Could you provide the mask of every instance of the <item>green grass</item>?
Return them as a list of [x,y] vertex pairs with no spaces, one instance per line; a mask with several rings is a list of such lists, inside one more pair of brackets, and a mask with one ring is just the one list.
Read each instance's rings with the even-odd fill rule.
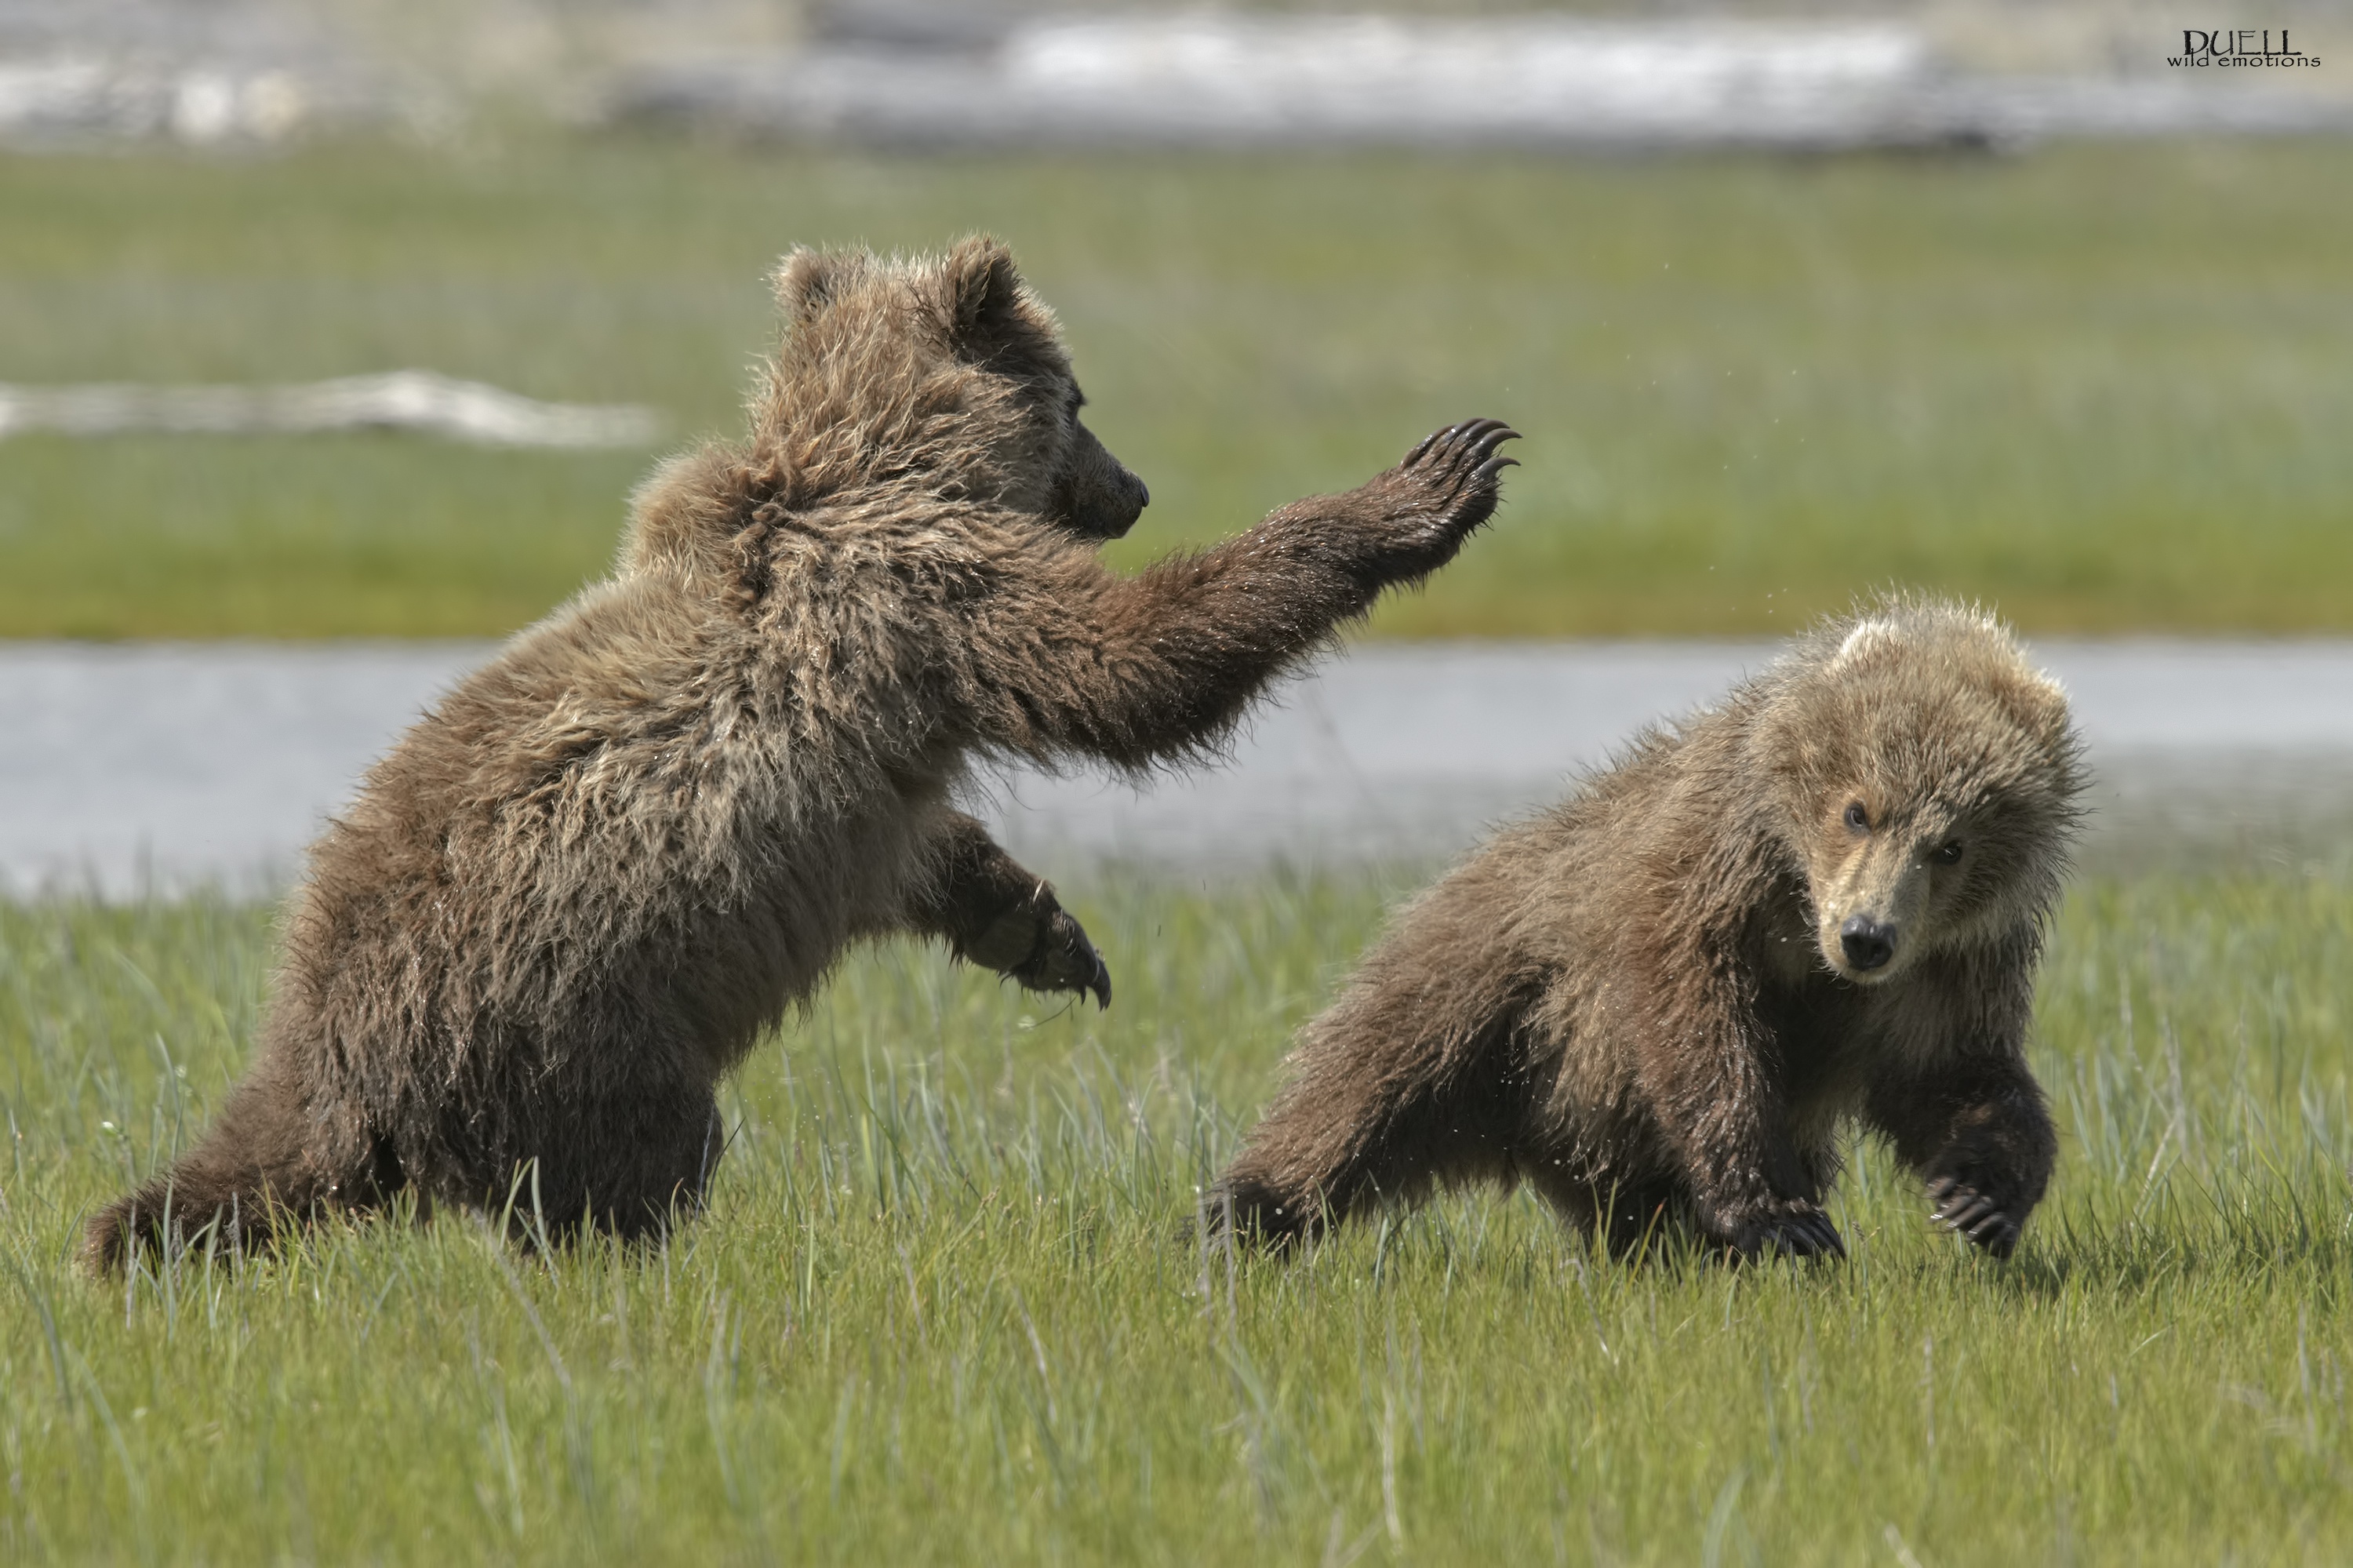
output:
[[730,1091],[734,1136],[709,1214],[654,1255],[519,1255],[463,1219],[342,1232],[269,1266],[192,1266],[98,1287],[68,1267],[77,1216],[185,1139],[218,1101],[252,1034],[269,954],[267,915],[200,902],[133,909],[0,907],[0,1087],[11,1147],[0,1171],[0,1559],[58,1561],[899,1561],[1918,1563],[2342,1562],[2353,1550],[2348,1021],[2353,1021],[2353,885],[2337,878],[2166,877],[2087,885],[2067,905],[2043,984],[2038,1061],[2064,1135],[2062,1178],[2007,1268],[1928,1233],[1918,1193],[1866,1158],[1838,1206],[1853,1256],[1838,1268],[1615,1267],[1568,1239],[1526,1198],[1454,1198],[1396,1224],[1363,1226],[1297,1266],[1203,1252],[1188,1219],[1193,1192],[1269,1091],[1282,1041],[1368,934],[1380,902],[1370,886],[1278,882],[1207,893],[1132,884],[1078,900],[1123,987],[1112,1013],[1054,1012],[909,948],[864,956]]
[[[1101,433],[1151,482],[1155,503],[1118,562],[1223,535],[1299,493],[1356,483],[1440,421],[1493,412],[1527,433],[1502,521],[1433,586],[1377,618],[1385,633],[1524,635],[1773,631],[1890,578],[1989,598],[2033,630],[2343,631],[2353,626],[2353,295],[2342,285],[2353,241],[2353,143],[2064,147],[2014,160],[892,159],[734,150],[679,142],[522,139],[456,154],[344,144],[246,163],[148,155],[0,161],[0,381],[295,379],[417,364],[550,397],[651,402],[681,438],[734,426],[736,397],[769,330],[761,270],[793,241],[928,248],[977,227],[1007,234],[1068,324]],[[499,454],[390,438],[0,441],[0,636],[498,634],[543,611],[610,559],[628,488],[653,454]]]

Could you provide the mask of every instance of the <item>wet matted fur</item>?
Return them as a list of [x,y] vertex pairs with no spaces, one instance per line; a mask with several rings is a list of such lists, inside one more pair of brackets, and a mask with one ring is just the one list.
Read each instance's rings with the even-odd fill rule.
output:
[[1950,603],[1894,598],[1805,636],[1763,673],[1679,726],[1650,732],[1562,805],[1506,832],[1404,909],[1330,1008],[1305,1026],[1288,1065],[1289,1084],[1222,1179],[1215,1202],[1247,1234],[1287,1243],[1380,1202],[1416,1202],[1438,1181],[1527,1181],[1567,1218],[1625,1251],[1671,1224],[1736,1253],[1843,1251],[1821,1202],[1839,1169],[1841,1124],[1860,1120],[1926,1181],[1939,1217],[1998,1256],[2008,1255],[2051,1175],[2055,1136],[2022,1054],[2043,927],[2061,890],[2083,779],[2066,698],[1990,617]]
[[776,279],[786,326],[741,445],[712,445],[669,461],[642,490],[617,573],[518,638],[413,726],[310,853],[255,1061],[197,1148],[89,1225],[91,1266],[214,1225],[224,1245],[266,1245],[276,1225],[384,1206],[395,1194],[496,1210],[516,1192],[546,1224],[645,1234],[698,1200],[721,1147],[712,1086],[856,939],[899,931],[930,936],[1032,988],[1109,993],[1108,976],[1082,930],[950,800],[973,756],[1093,757],[1140,770],[1213,747],[1272,676],[1305,658],[1385,588],[1440,567],[1494,510],[1504,428],[1484,419],[1442,430],[1356,492],[1291,504],[1222,546],[1122,578],[1101,565],[1094,546],[1136,520],[1145,490],[1078,421],[1079,394],[1056,324],[999,243],[980,238],[932,260],[797,251]]

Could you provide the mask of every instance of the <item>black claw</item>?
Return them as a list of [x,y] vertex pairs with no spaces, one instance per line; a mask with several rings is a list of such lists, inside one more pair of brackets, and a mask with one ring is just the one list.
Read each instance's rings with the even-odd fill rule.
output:
[[1998,1213],[1985,1218],[1963,1234],[1970,1243],[1996,1257],[2006,1257],[2014,1247],[2020,1234],[2020,1228],[2004,1214]]
[[1505,457],[1490,458],[1477,471],[1475,478],[1478,482],[1492,482],[1504,469],[1513,466],[1520,466],[1517,460]]
[[1451,428],[1447,433],[1447,445],[1451,454],[1458,454],[1468,449],[1474,448],[1483,440],[1491,429],[1500,427],[1500,421],[1482,418],[1463,421]]
[[1446,432],[1441,430],[1427,436],[1407,453],[1400,466],[1411,465],[1421,460]]
[[1940,1176],[1933,1180],[1927,1184],[1926,1194],[1941,1206],[1942,1201],[1951,1194],[1957,1185],[1956,1178],[1948,1176]]
[[1993,1210],[1993,1206],[1984,1196],[1965,1191],[1956,1195],[1956,1200],[1938,1211],[1934,1217],[1949,1228],[1958,1230]]
[[1843,1243],[1826,1215],[1818,1213],[1794,1215],[1772,1227],[1763,1237],[1763,1250],[1780,1252],[1798,1258],[1811,1258],[1828,1255],[1843,1255]]
[[2010,1223],[2005,1215],[1999,1209],[1989,1213],[1971,1225],[1964,1234],[1972,1241],[1977,1241],[1992,1227],[2007,1227]]
[[1098,955],[1095,960],[1093,976],[1083,989],[1092,991],[1097,1001],[1099,1011],[1107,1011],[1112,998],[1112,983],[1107,968]]
[[1748,1226],[1723,1244],[1727,1254],[1741,1261],[1758,1261],[1778,1256],[1802,1259],[1846,1256],[1843,1240],[1829,1215],[1817,1209],[1810,1212],[1791,1213]]

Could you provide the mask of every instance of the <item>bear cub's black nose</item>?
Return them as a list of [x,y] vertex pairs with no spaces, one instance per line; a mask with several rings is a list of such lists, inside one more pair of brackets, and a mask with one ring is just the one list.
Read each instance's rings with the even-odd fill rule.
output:
[[1850,965],[1859,970],[1870,970],[1884,966],[1892,958],[1895,949],[1894,929],[1866,916],[1858,915],[1848,918],[1841,927],[1841,947]]

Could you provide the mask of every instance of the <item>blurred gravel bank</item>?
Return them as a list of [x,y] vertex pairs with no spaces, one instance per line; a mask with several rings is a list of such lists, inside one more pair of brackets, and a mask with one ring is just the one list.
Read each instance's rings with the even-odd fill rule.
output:
[[[1355,5],[1195,6],[1115,0],[0,0],[0,146],[80,146],[161,137],[204,148],[276,143],[324,127],[392,126],[438,138],[520,110],[573,122],[660,121],[733,135],[881,145],[1255,148],[1285,145],[1860,148],[2021,145],[2048,137],[2316,132],[2353,128],[2353,70],[2324,69],[2353,43],[2343,0],[2296,0],[2258,11],[2231,3],[2189,13],[2086,0],[2032,7],[1974,0],[1938,5],[1825,5],[1817,16],[1736,4],[1508,9],[1461,0],[1390,0]],[[2187,26],[2224,40],[2255,28],[2263,53],[2316,58],[2314,69],[2247,70],[2179,66]]]

